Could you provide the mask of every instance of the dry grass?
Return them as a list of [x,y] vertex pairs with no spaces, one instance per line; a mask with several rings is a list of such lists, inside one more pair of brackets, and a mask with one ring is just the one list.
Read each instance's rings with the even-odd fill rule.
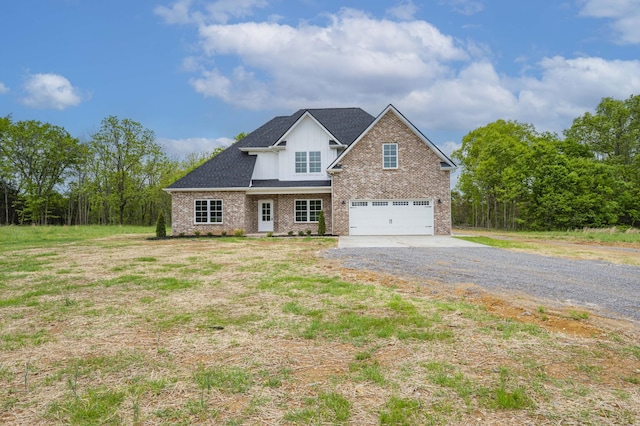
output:
[[149,241],[139,235],[122,235],[78,244],[67,243],[0,253],[0,418],[2,424],[334,424],[632,424],[640,421],[640,350],[637,327],[627,324],[607,322],[597,317],[549,311],[532,300],[504,300],[470,285],[451,289],[437,282],[411,281],[392,276],[343,269],[338,262],[317,255],[336,244],[332,239],[227,238]]

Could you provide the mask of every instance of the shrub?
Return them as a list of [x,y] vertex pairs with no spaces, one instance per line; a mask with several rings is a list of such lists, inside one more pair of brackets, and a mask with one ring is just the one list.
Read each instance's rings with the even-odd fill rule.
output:
[[288,231],[288,235],[291,236],[295,235],[294,234],[294,231]]
[[179,235],[179,237],[185,237],[185,233],[184,232],[180,232]]
[[208,232],[207,233],[208,238],[209,237],[213,237],[213,233],[210,231]]
[[194,233],[194,234],[196,238],[200,237],[201,232],[198,230],[197,229]]
[[246,234],[245,233],[244,229],[236,229],[234,232],[234,236],[238,237],[242,237]]
[[166,236],[166,225],[164,216],[162,211],[161,211],[157,219],[156,228],[156,237],[159,238],[165,238]]
[[302,231],[298,231],[298,236],[304,236],[304,232]]
[[305,232],[307,236],[310,236],[311,235],[311,231],[310,229],[306,229]]
[[227,235],[227,231],[222,231],[221,234],[222,237],[226,237]]
[[268,237],[273,237],[273,232],[269,232],[265,235]]
[[317,234],[321,236],[325,235],[326,231],[326,226],[325,219],[323,211],[320,211],[318,217],[318,227]]

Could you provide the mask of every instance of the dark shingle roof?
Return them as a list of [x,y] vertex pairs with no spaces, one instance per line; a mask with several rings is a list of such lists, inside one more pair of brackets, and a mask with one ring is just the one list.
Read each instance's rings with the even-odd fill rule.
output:
[[[240,151],[240,148],[252,148],[269,147],[277,142],[303,114],[307,111],[331,133],[342,144],[349,145],[373,122],[375,118],[360,108],[331,108],[327,109],[302,109],[290,116],[280,116],[274,118],[229,147],[224,151],[206,162],[166,188],[169,189],[228,188],[236,188],[249,187],[255,164],[256,156]],[[312,181],[307,181],[309,186],[313,186]]]

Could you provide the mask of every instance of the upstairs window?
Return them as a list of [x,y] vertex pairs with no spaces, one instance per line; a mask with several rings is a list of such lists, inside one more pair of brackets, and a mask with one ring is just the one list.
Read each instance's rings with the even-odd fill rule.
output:
[[295,172],[298,173],[307,173],[307,152],[295,152]]
[[397,144],[393,143],[394,144],[383,144],[383,169],[398,169],[398,148]]
[[313,152],[309,152],[309,172],[312,173],[320,173],[321,171],[321,152],[317,151],[311,151]]
[[295,152],[295,173],[321,173],[321,151],[311,151],[309,152]]

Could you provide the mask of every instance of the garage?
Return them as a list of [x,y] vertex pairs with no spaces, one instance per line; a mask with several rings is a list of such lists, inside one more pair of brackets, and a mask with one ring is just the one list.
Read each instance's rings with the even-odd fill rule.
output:
[[433,200],[427,199],[411,199],[409,200],[351,200],[349,206],[349,219],[350,235],[434,235],[434,227]]

